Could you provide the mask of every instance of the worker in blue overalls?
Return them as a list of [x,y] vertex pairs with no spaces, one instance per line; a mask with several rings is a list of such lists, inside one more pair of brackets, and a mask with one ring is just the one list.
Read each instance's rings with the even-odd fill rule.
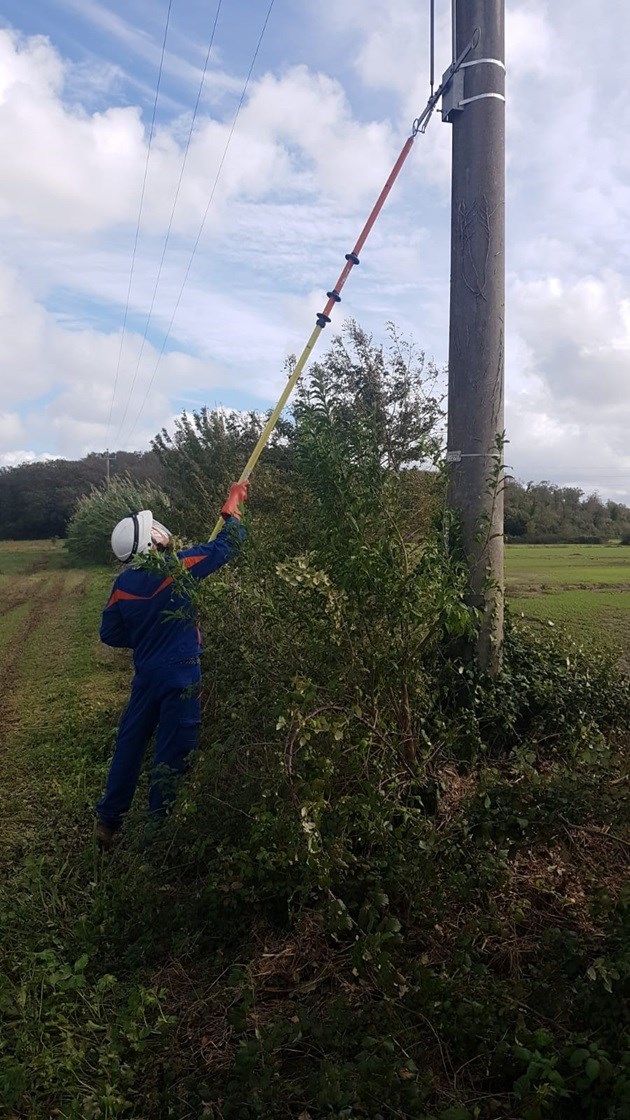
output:
[[[149,811],[154,820],[164,815],[173,801],[175,777],[184,771],[187,760],[197,745],[200,721],[201,637],[189,596],[176,588],[168,565],[162,572],[130,564],[136,556],[155,551],[168,553],[171,533],[154,519],[149,509],[128,515],[114,527],[111,540],[113,552],[126,566],[116,578],[101,620],[100,639],[110,646],[132,648],[135,672],[129,702],[120,722],[116,745],[104,794],[97,806],[97,838],[102,847],[111,847],[131,805],[147,744],[155,731],[156,741],[149,796]],[[243,534],[239,505],[247,499],[249,482],[233,483],[221,512],[227,525],[213,541],[179,551],[176,556],[191,576],[202,579],[219,569],[232,557]]]

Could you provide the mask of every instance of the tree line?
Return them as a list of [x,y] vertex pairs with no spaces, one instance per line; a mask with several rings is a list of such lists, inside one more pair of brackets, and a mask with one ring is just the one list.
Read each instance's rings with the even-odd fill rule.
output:
[[630,544],[630,508],[624,504],[610,500],[603,502],[596,493],[586,495],[578,487],[560,487],[548,481],[530,482],[524,485],[514,480],[508,480],[505,491],[505,506],[504,529],[507,539],[527,543],[603,543],[610,540],[618,540]]
[[[103,454],[93,453],[79,460],[56,459],[0,469],[0,539],[11,540],[65,537],[68,525],[80,498],[105,484],[107,468],[106,458]],[[110,457],[110,475],[130,478],[139,485],[151,481],[159,486],[164,480],[164,471],[158,458],[153,452],[133,453],[121,451]]]
[[[171,434],[165,430],[156,435],[151,450],[143,453],[118,452],[111,457],[110,476],[144,487],[148,484],[163,490],[172,507],[175,527],[202,537],[214,522],[220,495],[245,462],[266,420],[265,414],[205,409],[179,417]],[[0,539],[41,539],[66,536],[68,525],[82,498],[106,484],[106,457],[93,452],[80,460],[57,459],[0,469]],[[509,477],[505,486],[504,532],[508,541],[527,543],[602,543],[612,539],[630,544],[630,507],[619,502],[602,500],[596,493],[587,495],[577,487],[560,487],[548,481],[521,483]],[[261,513],[277,511],[281,503],[288,534],[300,534],[300,497],[296,490],[294,427],[292,419],[280,421],[256,475],[256,503]],[[384,452],[398,469],[401,454],[406,453],[411,418],[401,407],[405,386],[392,384],[388,428],[381,433]],[[426,510],[426,497],[432,492],[437,503],[440,499],[442,477],[434,462],[429,471],[418,465],[407,470],[409,515],[412,519],[415,499],[422,496]],[[362,373],[373,355],[359,354],[354,372],[358,399],[384,423],[385,406],[374,398],[374,387]],[[441,415],[439,397],[435,392],[424,422],[434,430]],[[428,362],[424,374],[432,379],[437,372]],[[357,421],[355,412],[347,417],[347,424]],[[263,464],[273,469],[270,476]]]

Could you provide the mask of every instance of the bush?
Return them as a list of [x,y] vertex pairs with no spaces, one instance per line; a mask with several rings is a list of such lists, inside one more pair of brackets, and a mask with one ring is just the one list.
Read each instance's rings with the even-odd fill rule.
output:
[[[466,573],[446,544],[443,519],[408,507],[408,464],[439,464],[439,409],[415,367],[372,347],[365,336],[351,332],[347,345],[338,342],[302,388],[295,409],[295,468],[309,500],[309,549],[279,561],[272,534],[251,532],[238,564],[200,586],[198,603],[208,641],[204,690],[206,743],[172,819],[156,843],[150,860],[132,847],[105,922],[112,953],[134,964],[184,962],[196,996],[181,998],[182,975],[175,974],[167,1008],[187,1025],[173,1051],[170,1089],[155,1068],[146,1083],[148,1115],[244,1117],[370,1118],[389,1110],[410,1117],[622,1119],[630,1090],[623,1030],[629,905],[622,898],[587,901],[580,885],[559,879],[556,848],[587,821],[595,834],[620,827],[621,793],[607,784],[611,735],[630,724],[630,690],[607,659],[587,656],[558,639],[507,625],[503,671],[493,682],[457,657],[458,639],[474,635],[478,619],[465,603]],[[407,435],[394,441],[402,415]]]
[[135,484],[128,476],[113,479],[109,487],[93,488],[91,493],[79,499],[69,525],[65,545],[72,563],[79,565],[108,564],[113,560],[110,539],[115,524],[130,512],[150,508],[156,520],[168,521],[169,500],[163,492],[149,483],[141,485]]
[[[120,847],[103,866],[85,859],[86,897],[79,921],[66,912],[67,890],[49,890],[77,951],[61,955],[53,928],[31,979],[32,1032],[16,1045],[13,1029],[0,1059],[14,1112],[39,1120],[51,1115],[51,1052],[55,1110],[69,1117],[136,1116],[238,1120],[373,1120],[389,1114],[416,1120],[625,1120],[630,1102],[626,1002],[630,904],[621,887],[626,801],[616,749],[630,723],[630,687],[605,657],[587,656],[557,637],[507,624],[503,668],[494,682],[459,657],[460,638],[475,636],[478,615],[466,605],[466,572],[453,549],[457,526],[440,511],[440,408],[431,369],[396,341],[384,352],[351,325],[301,388],[294,412],[291,477],[300,496],[301,531],[291,555],[285,519],[254,513],[238,562],[196,587],[205,632],[204,741],[171,817],[147,839],[139,800]],[[36,1040],[48,1039],[48,1067],[21,1069]],[[71,734],[72,751],[95,749],[87,727],[84,743]],[[5,997],[11,1023],[20,1014]],[[42,1107],[28,1111],[27,1091]],[[43,898],[43,877],[31,894]]]

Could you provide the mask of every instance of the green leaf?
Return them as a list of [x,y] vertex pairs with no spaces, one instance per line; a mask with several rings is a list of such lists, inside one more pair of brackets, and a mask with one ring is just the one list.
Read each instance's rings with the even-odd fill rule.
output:
[[573,1069],[583,1064],[585,1060],[589,1058],[589,1051],[583,1048],[579,1048],[572,1052],[569,1058],[569,1064]]
[[590,1057],[585,1064],[585,1073],[591,1083],[599,1077],[601,1067],[600,1063],[597,1059]]

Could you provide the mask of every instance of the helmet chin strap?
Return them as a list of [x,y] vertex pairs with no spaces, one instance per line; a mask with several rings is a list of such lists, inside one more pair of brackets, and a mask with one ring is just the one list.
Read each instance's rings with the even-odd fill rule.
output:
[[139,524],[137,512],[131,512],[129,515],[133,522],[134,530],[134,537],[131,551],[123,562],[126,563],[130,561],[136,553],[137,551],[139,539]]

